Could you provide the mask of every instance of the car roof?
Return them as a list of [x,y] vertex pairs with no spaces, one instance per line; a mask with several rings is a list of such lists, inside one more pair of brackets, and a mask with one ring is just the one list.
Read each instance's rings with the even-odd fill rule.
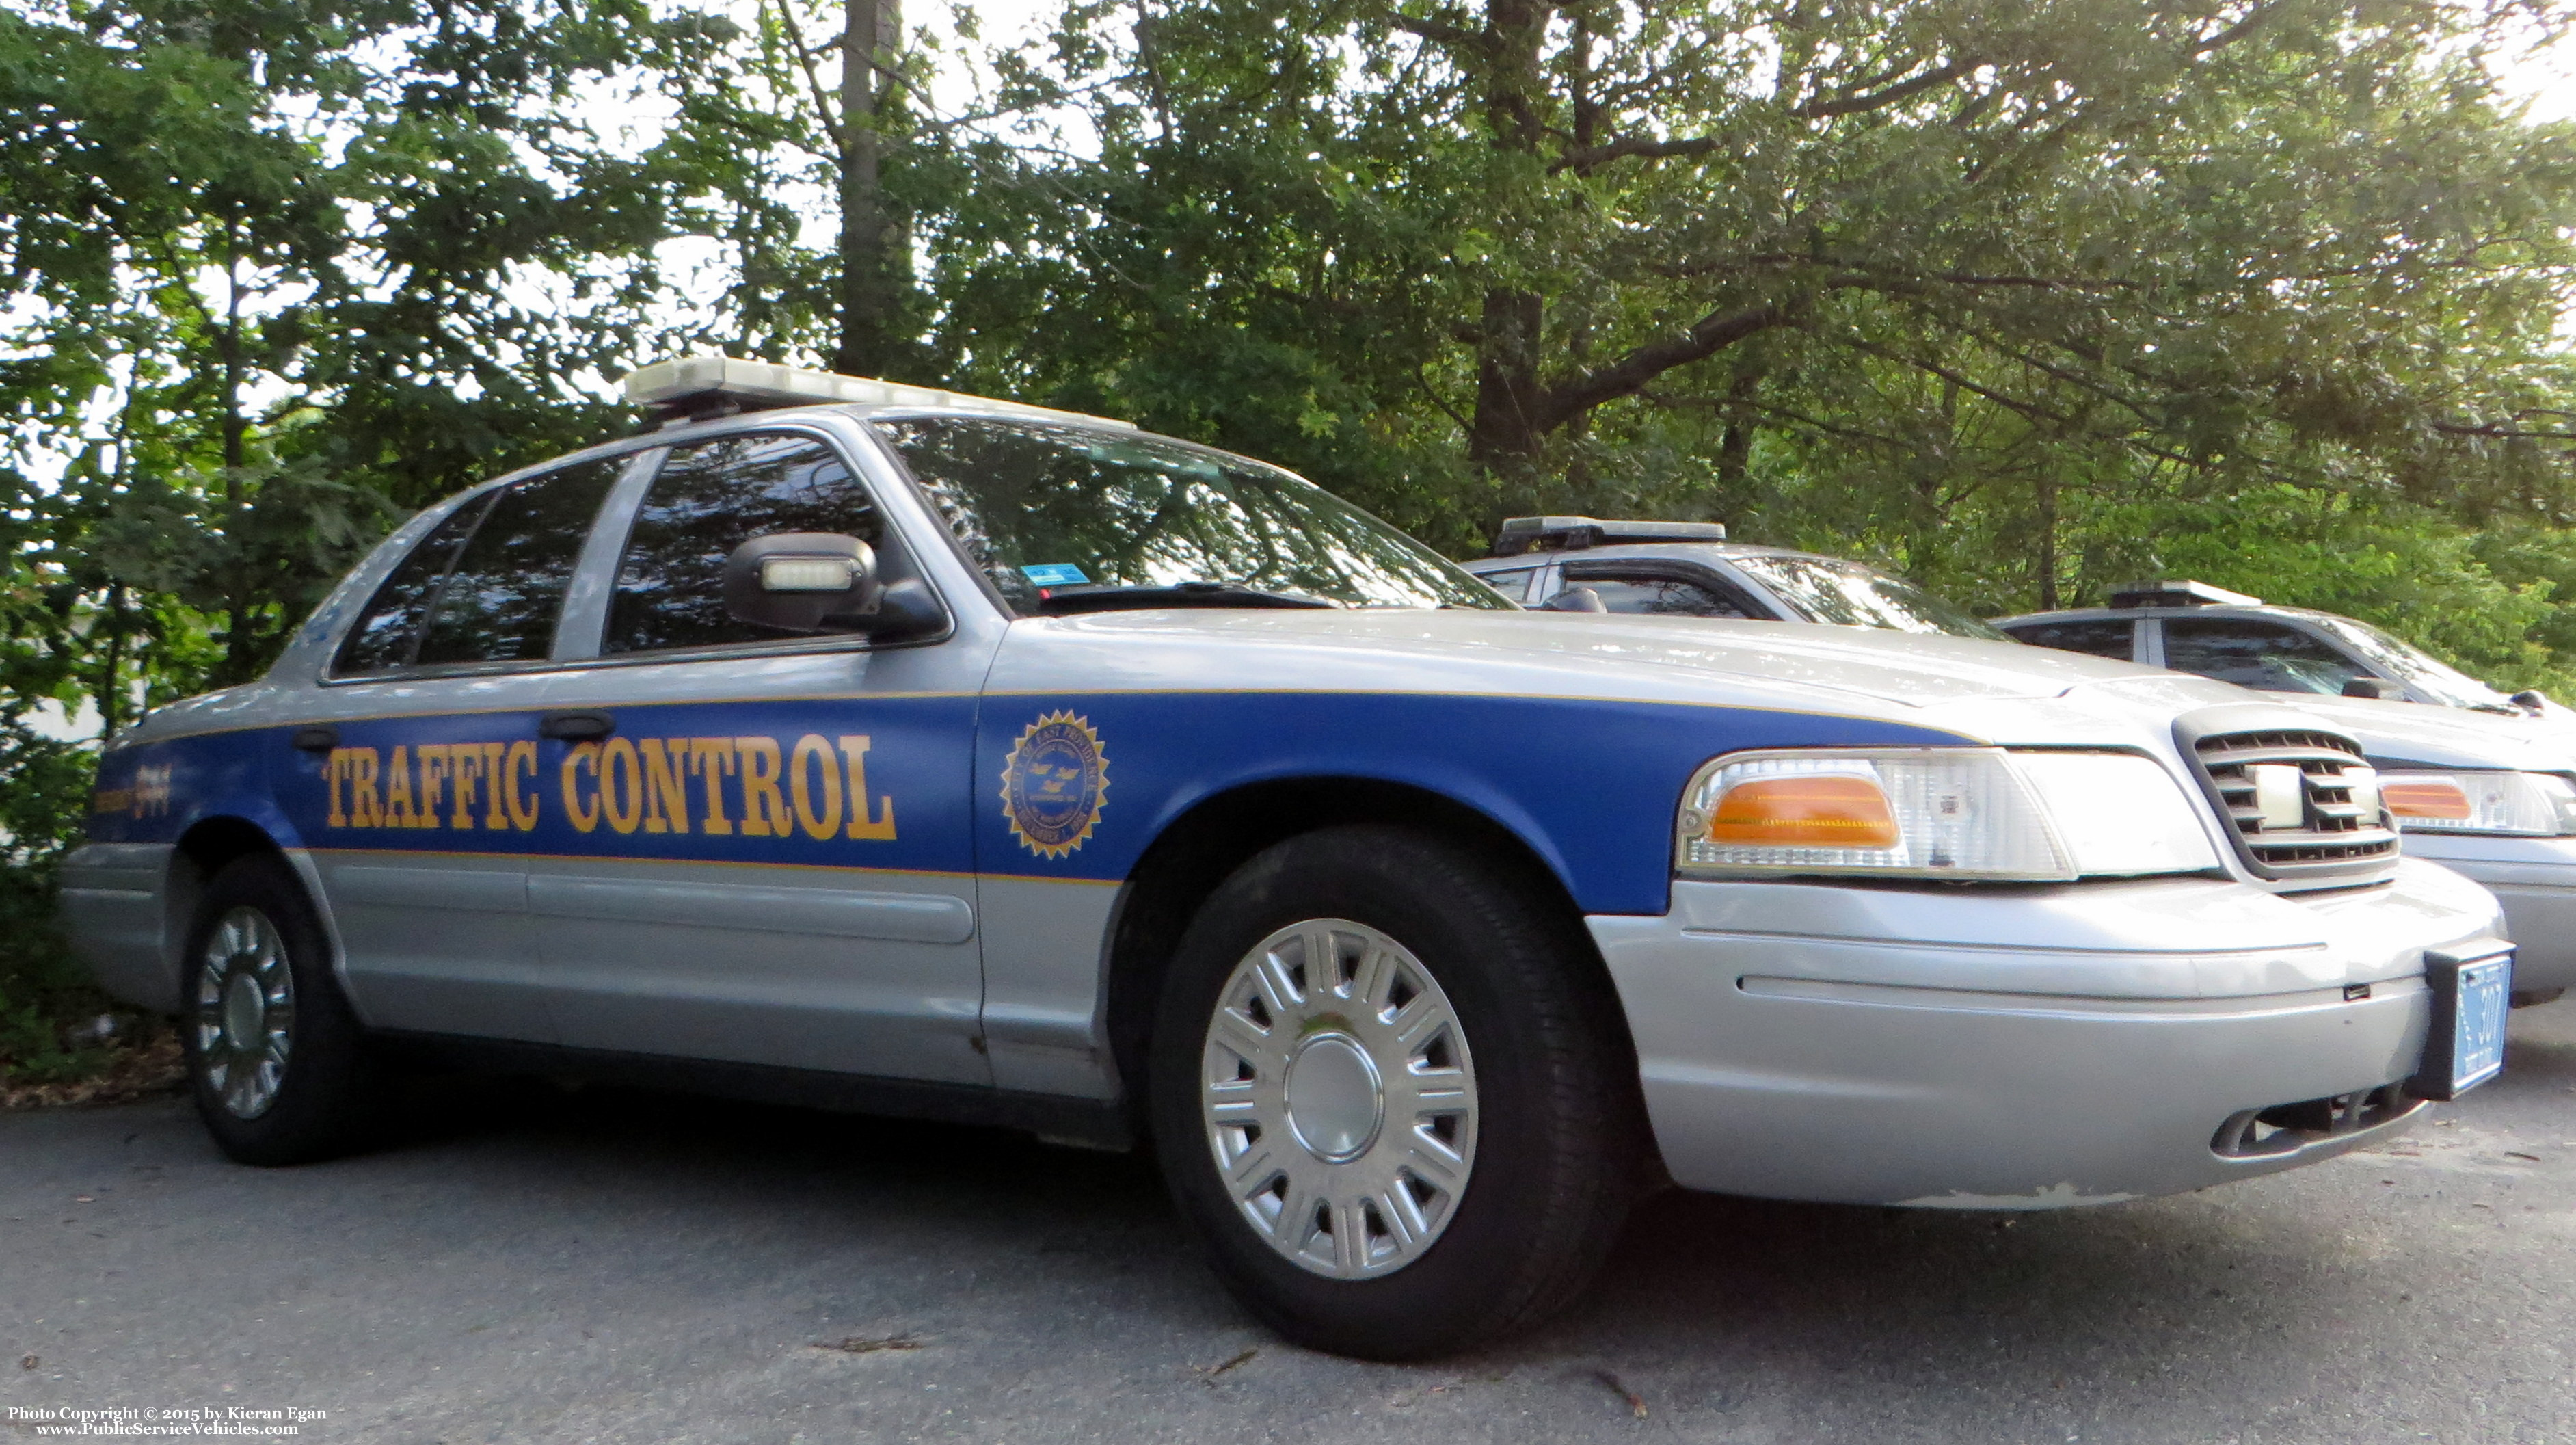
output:
[[2230,617],[2256,619],[2286,618],[2343,621],[2350,620],[2324,611],[2268,603],[2264,604],[2218,604],[2132,608],[2098,608],[2064,609],[1994,618],[1992,624],[1999,627],[2043,623],[2153,618]]
[[1503,557],[1486,557],[1459,564],[1475,572],[1522,569],[1553,561],[1620,560],[1723,561],[1746,557],[1793,557],[1840,565],[1869,566],[1865,563],[1787,548],[1732,542],[1691,542],[1687,543],[1643,543],[1535,551]]

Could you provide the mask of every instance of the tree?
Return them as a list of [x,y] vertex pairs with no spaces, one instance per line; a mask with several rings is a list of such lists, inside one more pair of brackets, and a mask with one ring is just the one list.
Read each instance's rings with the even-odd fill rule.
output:
[[1506,510],[1542,505],[1713,509],[1786,530],[1828,493],[1865,509],[1896,560],[1930,579],[1995,560],[1982,544],[1946,567],[1942,532],[1980,505],[2017,517],[2024,598],[2074,586],[2072,536],[2092,487],[2202,494],[2283,478],[2451,505],[2562,506],[2570,473],[2542,378],[2571,277],[2569,136],[2507,115],[2481,67],[2506,17],[2426,4],[2356,12],[2308,0],[2161,7],[2069,0],[1997,12],[1967,0],[1903,5],[1266,0],[1071,11],[1055,77],[1099,151],[1071,162],[1025,157],[1012,187],[1021,225],[952,229],[937,258],[945,350],[966,372],[1306,462],[1412,524],[1462,544]]
[[71,667],[109,722],[121,716],[134,647],[160,650],[155,677],[165,693],[256,676],[317,597],[397,515],[500,466],[600,434],[618,418],[581,388],[584,370],[621,366],[649,336],[639,312],[660,287],[650,258],[695,174],[668,155],[617,158],[571,110],[577,93],[633,69],[676,75],[732,38],[724,23],[610,0],[531,11],[503,4],[350,10],[324,0],[245,9],[145,0],[0,16],[0,118],[17,138],[1,167],[0,291],[15,319],[0,395],[21,459],[13,514],[52,530],[14,551],[10,566],[40,583],[54,620],[41,648],[105,653],[97,667]]

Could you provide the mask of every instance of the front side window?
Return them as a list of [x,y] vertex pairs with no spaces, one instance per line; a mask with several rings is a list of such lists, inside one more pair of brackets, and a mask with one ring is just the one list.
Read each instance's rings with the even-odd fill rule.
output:
[[631,523],[601,650],[603,654],[780,641],[786,634],[735,619],[727,612],[722,593],[723,568],[735,548],[754,538],[778,533],[813,532],[854,536],[878,550],[878,574],[889,579],[903,575],[899,558],[889,555],[880,514],[859,480],[828,444],[811,436],[749,433],[671,450]]
[[420,664],[537,661],[550,656],[564,594],[598,508],[624,467],[624,457],[587,463],[532,478],[501,493],[474,531],[439,589],[415,657]]
[[2389,675],[2435,699],[2441,705],[2518,714],[2521,710],[2507,697],[2491,687],[2452,668],[2416,647],[2351,618],[2325,617],[2315,621]]
[[2037,646],[2083,653],[2126,661],[2132,659],[2134,623],[2126,620],[2097,619],[2015,625],[2007,630],[2014,639]]
[[1802,555],[1749,554],[1730,557],[1731,564],[1764,586],[1789,609],[1813,622],[1923,633],[1936,633],[2003,641],[2006,635],[1968,611],[1914,584],[1856,562]]
[[1648,575],[1611,576],[1569,575],[1568,586],[1589,588],[1598,595],[1609,612],[1636,615],[1663,615],[1720,618],[1743,618],[1749,615],[1744,609],[1707,586],[1677,578]]
[[2369,675],[2365,669],[2328,643],[2300,629],[2274,623],[2238,618],[2181,618],[2164,620],[2165,667],[2265,691],[2339,695],[2349,679]]
[[944,417],[876,422],[877,429],[1004,599],[1023,615],[1138,607],[1210,606],[1441,607],[1507,610],[1510,604],[1446,559],[1321,489],[1283,472],[1162,439],[1031,421]]

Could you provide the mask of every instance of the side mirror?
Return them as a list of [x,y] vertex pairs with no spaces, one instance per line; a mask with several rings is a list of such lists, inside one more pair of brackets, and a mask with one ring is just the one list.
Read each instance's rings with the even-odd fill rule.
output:
[[2512,695],[2510,701],[2534,716],[2546,716],[2554,704],[2545,694],[2535,690],[2526,690]]
[[925,585],[913,579],[888,585],[880,581],[872,548],[853,536],[822,533],[778,533],[743,542],[728,556],[723,575],[723,597],[728,615],[735,620],[791,634],[851,632],[874,636],[917,631],[940,620],[938,604]]
[[2382,700],[2404,700],[2403,689],[2398,685],[2376,677],[2356,676],[2346,680],[2341,689],[2341,696]]
[[1576,586],[1563,591],[1541,604],[1540,610],[1581,613],[1605,613],[1609,611],[1596,590],[1586,587]]

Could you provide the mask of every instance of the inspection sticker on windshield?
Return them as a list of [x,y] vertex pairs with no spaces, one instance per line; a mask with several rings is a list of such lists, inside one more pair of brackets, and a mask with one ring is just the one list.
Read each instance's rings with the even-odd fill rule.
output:
[[1066,563],[1025,565],[1019,569],[1030,583],[1040,587],[1048,587],[1087,584],[1090,580],[1078,565]]

